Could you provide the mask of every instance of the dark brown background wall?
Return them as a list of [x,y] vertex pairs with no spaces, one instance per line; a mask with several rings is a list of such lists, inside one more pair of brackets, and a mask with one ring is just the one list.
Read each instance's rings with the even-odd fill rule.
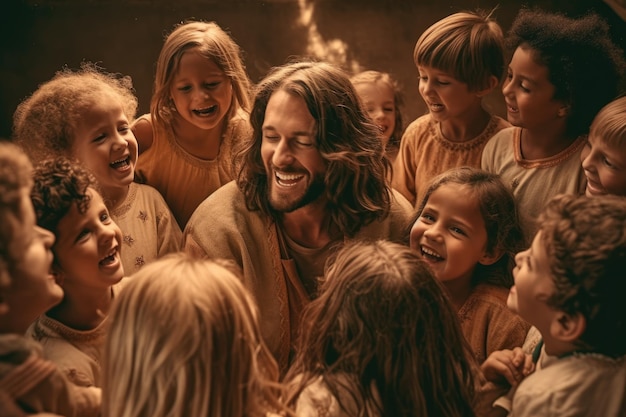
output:
[[[176,23],[191,18],[215,21],[230,33],[243,49],[249,74],[254,82],[260,80],[272,66],[283,64],[289,57],[311,54],[307,49],[313,38],[317,39],[319,48],[340,46],[334,50],[343,50],[345,64],[390,72],[398,78],[405,92],[406,104],[403,112],[407,123],[425,111],[417,90],[417,74],[412,58],[413,45],[423,30],[437,20],[454,12],[479,8],[490,10],[497,6],[494,16],[506,32],[522,3],[508,0],[475,1],[463,0],[165,0],[0,0],[0,137],[10,137],[12,114],[18,103],[65,65],[74,69],[84,60],[97,62],[108,71],[123,73],[132,77],[140,105],[140,114],[148,111],[156,60],[164,38]],[[592,9],[605,17],[612,26],[615,39],[624,47],[624,22],[602,0],[542,0],[523,3],[576,16]],[[501,96],[497,92],[488,97],[487,106],[497,114],[503,114]],[[307,25],[301,24],[304,8],[312,12]]]

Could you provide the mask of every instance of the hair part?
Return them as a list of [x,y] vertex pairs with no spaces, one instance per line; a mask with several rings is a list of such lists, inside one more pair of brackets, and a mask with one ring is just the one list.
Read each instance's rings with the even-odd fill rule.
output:
[[347,236],[353,236],[363,226],[386,217],[389,213],[391,204],[391,194],[387,178],[390,163],[384,154],[377,130],[364,110],[348,77],[342,70],[328,63],[307,61],[288,64],[273,69],[266,78],[259,83],[250,118],[254,136],[238,156],[243,162],[236,182],[246,198],[248,210],[259,210],[270,217],[279,218],[280,214],[271,208],[268,198],[268,181],[266,169],[261,156],[262,130],[267,105],[273,93],[281,90],[303,99],[317,126],[316,145],[326,164],[326,172],[324,176],[324,195],[332,222]]
[[[373,242],[354,241],[335,253],[327,262],[320,297],[310,303],[305,309],[294,363],[285,380],[302,375],[300,382],[294,382],[287,403],[294,403],[304,387],[321,376],[345,410],[345,401],[339,393],[347,391],[359,409],[351,415],[369,415],[364,409],[378,409],[376,415],[411,416],[471,416],[474,394],[473,359],[459,326],[457,317],[441,285],[436,279],[427,265],[415,252],[403,245],[381,240]],[[349,383],[342,383],[337,375],[344,375]],[[447,392],[455,392],[454,400],[447,396]]]
[[626,197],[606,196],[591,198],[585,196],[561,195],[551,200],[539,217],[540,231],[550,260],[552,276],[555,286],[555,292],[547,301],[550,306],[571,315],[582,314],[586,321],[586,329],[578,341],[581,348],[612,357],[619,357],[626,354],[626,304],[623,299],[626,289],[626,281],[624,277],[624,265],[626,265]]
[[171,91],[174,77],[178,71],[182,56],[192,49],[219,67],[230,80],[234,92],[230,107],[225,118],[229,120],[234,117],[240,108],[249,113],[251,102],[250,94],[251,86],[244,63],[242,50],[232,37],[215,22],[187,21],[177,25],[166,38],[158,58],[157,62],[153,93],[150,108],[152,120],[159,129],[166,129],[170,126],[174,116],[174,105],[171,100]]
[[98,184],[92,174],[77,161],[61,156],[45,160],[36,165],[33,173],[34,185],[31,193],[31,197],[39,226],[52,232],[56,237],[58,224],[69,212],[75,204],[80,214],[88,210],[91,198],[88,193],[89,188],[99,191]]
[[404,106],[404,97],[398,81],[389,73],[372,70],[366,70],[355,75],[350,78],[351,83],[355,86],[362,84],[374,84],[381,82],[388,86],[391,90],[393,92],[395,112],[394,129],[387,145],[386,152],[395,152],[399,147],[404,130],[402,114],[402,110]]
[[456,79],[468,85],[470,91],[481,91],[491,87],[491,77],[496,77],[500,82],[505,72],[505,52],[503,31],[496,21],[491,18],[493,11],[489,13],[479,10],[475,12],[459,12],[443,18],[425,30],[419,38],[414,49],[414,61],[417,66],[428,66],[450,74]]
[[105,72],[95,64],[85,61],[79,70],[63,69],[57,72],[52,79],[42,84],[33,94],[18,105],[13,117],[13,137],[27,152],[34,164],[44,159],[63,155],[71,158],[75,137],[75,130],[86,109],[101,101],[104,95],[117,98],[127,118],[132,122],[136,115],[138,102],[133,90],[131,77]]
[[240,282],[240,273],[233,264],[218,260],[193,259],[188,254],[178,253],[168,255],[144,267],[134,275],[116,301],[109,317],[110,327],[104,351],[103,386],[103,417],[132,417],[146,416],[155,417],[215,416],[232,417],[264,417],[269,412],[285,412],[287,416],[291,415],[280,402],[282,387],[278,382],[279,368],[262,340],[255,302]]
[[596,14],[590,13],[580,18],[570,18],[558,13],[550,13],[537,9],[521,9],[514,21],[507,36],[507,43],[512,51],[520,47],[531,51],[537,63],[547,68],[549,80],[555,87],[554,99],[564,102],[568,107],[566,133],[571,137],[576,137],[587,133],[594,117],[600,108],[616,97],[626,64],[624,53],[611,39],[608,24]]
[[476,199],[484,222],[487,236],[487,253],[492,255],[500,250],[504,254],[498,261],[490,265],[477,264],[473,280],[479,279],[488,283],[508,288],[513,285],[512,271],[515,265],[515,255],[525,247],[525,241],[521,225],[516,201],[511,191],[502,181],[499,175],[491,173],[481,169],[465,166],[451,169],[440,174],[431,181],[420,204],[415,220],[420,217],[432,193],[444,185],[451,184],[457,184],[467,187],[472,193]]
[[621,97],[612,101],[601,109],[595,117],[590,129],[589,136],[597,139],[611,147],[619,149],[626,152],[626,96]]

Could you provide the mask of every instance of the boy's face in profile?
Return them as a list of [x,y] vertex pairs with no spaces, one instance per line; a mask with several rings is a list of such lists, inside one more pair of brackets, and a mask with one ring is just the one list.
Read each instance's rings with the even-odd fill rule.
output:
[[59,222],[57,228],[57,242],[54,247],[59,276],[68,294],[71,288],[80,288],[83,292],[85,288],[98,289],[103,289],[115,284],[123,278],[124,272],[120,255],[122,236],[121,230],[111,218],[100,194],[92,188],[88,188],[87,195],[91,198],[85,211],[81,214],[75,202],[68,212]]
[[622,196],[626,195],[626,147],[613,146],[608,144],[600,137],[594,135],[590,135],[581,155],[582,165],[587,180],[587,184],[585,194],[590,197],[609,194]]
[[507,302],[507,306],[540,331],[544,338],[550,334],[550,327],[558,311],[548,305],[547,301],[556,289],[553,281],[547,249],[542,237],[542,233],[540,230],[535,237],[531,246],[528,250],[518,253],[515,259],[516,265],[513,271],[514,285],[510,291]]

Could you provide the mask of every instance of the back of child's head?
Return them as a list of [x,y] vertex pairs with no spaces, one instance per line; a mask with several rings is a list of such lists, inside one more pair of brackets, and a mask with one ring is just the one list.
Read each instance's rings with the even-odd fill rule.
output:
[[24,248],[20,239],[21,229],[25,221],[23,217],[23,194],[30,191],[32,184],[31,174],[32,166],[28,158],[20,148],[9,142],[2,140],[0,144],[0,288],[10,285],[12,271],[19,257],[19,252]]
[[501,27],[491,17],[491,13],[487,14],[481,10],[476,12],[459,12],[446,17],[438,21],[425,30],[419,38],[414,49],[414,61],[417,66],[428,66],[450,74],[456,79],[468,85],[470,91],[484,90],[491,87],[491,76],[501,80],[506,67],[505,60],[504,37]]
[[[406,416],[411,415],[465,416],[472,415],[473,384],[472,367],[455,314],[441,286],[425,263],[409,247],[386,241],[367,242],[356,241],[341,249],[328,261],[320,296],[305,309],[295,362],[287,378],[303,374],[302,386],[295,390],[295,395],[312,379],[322,375],[333,393],[341,401],[333,375],[346,374],[353,384],[351,395],[362,408],[367,401],[378,397],[372,391],[372,384],[376,387],[380,400],[380,415]],[[454,399],[448,396],[448,392],[455,392]]]
[[135,118],[138,102],[134,94],[130,77],[104,72],[94,64],[84,63],[79,70],[64,69],[56,73],[52,79],[42,84],[33,94],[18,105],[13,117],[13,129],[14,139],[23,146],[35,164],[43,159],[60,155],[71,156],[75,138],[75,131],[85,111],[103,100],[117,99],[130,123]]
[[39,226],[52,232],[56,235],[59,222],[71,209],[75,204],[81,214],[89,208],[90,197],[87,192],[89,187],[97,191],[99,187],[93,176],[77,162],[63,156],[44,160],[35,166],[33,173],[34,185],[31,193],[31,197]]
[[612,41],[607,23],[596,14],[588,14],[579,18],[570,18],[558,13],[550,13],[536,9],[522,9],[515,19],[507,36],[507,43],[512,52],[518,47],[531,50],[537,63],[547,68],[549,80],[555,87],[553,100],[561,100],[568,105],[567,122],[567,134],[572,138],[588,132],[590,124],[599,109],[617,96],[621,79],[625,66],[623,51]]
[[178,24],[166,38],[158,58],[151,107],[151,114],[155,123],[162,128],[168,127],[173,118],[175,110],[170,93],[174,77],[178,70],[183,54],[192,49],[218,66],[231,81],[233,92],[233,97],[229,111],[226,116],[229,120],[240,108],[249,113],[251,107],[251,100],[250,96],[251,84],[244,63],[242,50],[229,34],[214,22],[191,21]]
[[582,314],[586,320],[586,327],[578,342],[580,349],[615,357],[626,355],[626,304],[624,300],[626,289],[625,269],[626,265],[626,197],[604,196],[593,198],[583,196],[559,195],[549,202],[539,219],[541,237],[545,243],[556,292],[547,300],[549,305],[570,315]]
[[110,325],[104,352],[105,364],[103,374],[103,416],[108,417],[159,417],[216,416],[228,417],[265,416],[268,411],[279,411],[278,367],[262,340],[256,304],[240,282],[237,269],[223,261],[193,259],[182,252],[164,257],[146,266],[133,276],[115,302],[109,317]]
[[593,121],[590,128],[589,136],[596,139],[612,148],[621,149],[626,156],[626,96],[622,96],[606,105],[598,112]]
[[395,123],[394,130],[389,140],[388,147],[398,147],[404,130],[403,126],[402,111],[404,104],[404,98],[400,86],[396,79],[392,77],[389,73],[372,70],[367,70],[358,73],[351,77],[350,81],[355,87],[359,84],[373,84],[381,82],[388,86],[393,93],[395,112]]
[[486,252],[492,254],[502,251],[502,257],[495,263],[488,265],[478,264],[474,275],[475,279],[496,285],[508,287],[513,286],[512,271],[515,264],[515,255],[523,248],[525,244],[516,201],[511,191],[502,181],[499,175],[476,168],[464,166],[451,169],[440,174],[431,181],[417,212],[417,218],[419,218],[431,195],[439,188],[447,184],[456,184],[463,185],[471,189],[478,203],[487,234],[487,243]]

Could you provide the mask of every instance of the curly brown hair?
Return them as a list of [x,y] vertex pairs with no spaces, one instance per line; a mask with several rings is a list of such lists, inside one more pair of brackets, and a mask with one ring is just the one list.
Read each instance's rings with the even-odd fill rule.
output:
[[133,90],[131,78],[119,74],[107,73],[93,63],[84,62],[79,70],[64,69],[56,73],[52,79],[42,84],[33,94],[18,105],[13,117],[13,130],[14,140],[22,146],[35,164],[44,159],[62,155],[71,157],[75,136],[76,126],[86,108],[101,100],[103,94],[113,95],[117,97],[129,122],[135,118],[138,102]]
[[59,222],[69,211],[75,203],[80,213],[84,213],[89,207],[90,197],[87,193],[88,188],[98,190],[99,188],[94,177],[76,161],[61,156],[45,160],[36,165],[33,173],[34,185],[31,193],[31,197],[35,210],[38,225],[57,235],[57,227]]
[[539,218],[540,230],[550,260],[552,276],[556,288],[554,293],[547,301],[550,306],[571,315],[582,314],[586,320],[586,328],[579,340],[580,348],[613,357],[623,356],[626,352],[626,304],[624,300],[626,287],[626,197],[606,196],[591,198],[583,196],[561,195],[551,200]]
[[324,179],[325,188],[324,195],[332,221],[346,236],[353,236],[363,226],[386,217],[389,213],[391,204],[391,194],[387,178],[390,163],[384,154],[377,130],[361,105],[358,97],[346,73],[331,64],[320,62],[307,61],[291,63],[273,69],[267,77],[259,83],[250,119],[253,130],[253,137],[238,157],[243,161],[236,182],[246,198],[248,210],[258,210],[275,219],[281,215],[273,210],[268,199],[268,183],[267,174],[261,155],[262,127],[268,102],[274,91],[283,90],[304,100],[317,125],[317,147],[326,164]]

